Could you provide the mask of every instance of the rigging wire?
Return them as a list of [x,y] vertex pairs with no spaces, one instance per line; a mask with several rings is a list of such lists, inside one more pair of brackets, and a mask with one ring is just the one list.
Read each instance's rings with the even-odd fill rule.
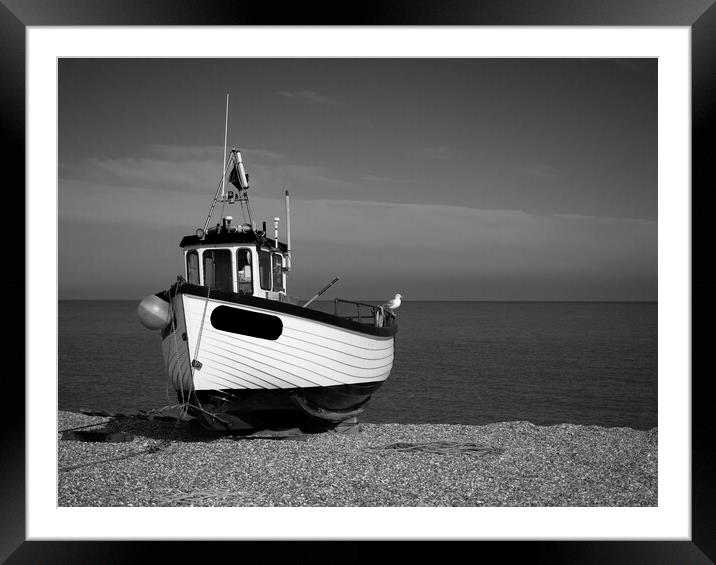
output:
[[[227,172],[231,165],[236,166],[236,162],[234,156],[236,150],[232,150],[226,164],[221,180],[217,189],[203,228],[204,232],[208,229],[216,204],[219,199],[219,195],[223,188],[223,183]],[[246,187],[238,189],[236,201],[240,203],[244,222],[247,223],[248,216],[248,223],[253,226],[253,220]],[[224,196],[221,199],[222,204],[221,211],[221,216],[224,216],[226,200]]]
[[243,201],[240,201],[241,207],[242,216],[244,221],[243,224],[247,223],[246,220],[246,214],[244,208]]
[[[206,232],[210,221],[217,201],[221,190],[222,189],[224,176],[222,176],[222,178],[219,182],[212,204],[204,226],[204,232]],[[225,175],[227,171],[232,160],[230,157],[227,161],[224,171],[224,175]]]

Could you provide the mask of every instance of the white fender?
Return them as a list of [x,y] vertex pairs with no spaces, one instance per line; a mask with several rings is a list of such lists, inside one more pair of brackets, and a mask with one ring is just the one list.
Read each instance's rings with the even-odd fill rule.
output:
[[160,330],[166,327],[171,321],[169,310],[169,303],[155,295],[148,295],[140,302],[137,308],[137,314],[143,326],[148,329],[153,330]]

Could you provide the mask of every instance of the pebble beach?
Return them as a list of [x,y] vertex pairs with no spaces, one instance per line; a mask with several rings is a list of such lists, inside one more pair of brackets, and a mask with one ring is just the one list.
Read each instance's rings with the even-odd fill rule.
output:
[[577,506],[607,506],[628,507],[657,505],[657,429],[643,430],[564,424],[541,427],[527,422],[505,422],[483,425],[427,424],[362,424],[351,433],[328,432],[283,438],[218,435],[201,429],[193,422],[128,417],[115,418],[60,411],[58,415],[58,431],[94,424],[84,430],[122,432],[130,442],[91,442],[63,439],[67,434],[58,434],[58,507],[170,506],[315,507],[361,506],[378,507]]

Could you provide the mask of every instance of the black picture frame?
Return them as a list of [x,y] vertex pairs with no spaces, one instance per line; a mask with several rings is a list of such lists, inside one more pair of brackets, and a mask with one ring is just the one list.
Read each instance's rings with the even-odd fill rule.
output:
[[[24,194],[17,188],[25,185],[25,39],[27,26],[116,25],[500,25],[613,26],[688,26],[692,37],[692,375],[676,375],[672,378],[691,378],[692,402],[692,535],[689,541],[599,541],[451,542],[413,543],[399,549],[403,560],[414,554],[424,559],[441,558],[463,551],[476,558],[525,559],[538,563],[712,563],[716,557],[716,525],[714,520],[716,497],[716,464],[712,447],[713,429],[705,356],[709,344],[708,325],[716,313],[713,299],[716,283],[706,256],[711,240],[706,221],[709,210],[707,196],[712,185],[711,149],[714,145],[713,93],[715,89],[716,8],[713,0],[543,0],[483,1],[465,0],[437,1],[401,0],[361,3],[349,11],[344,3],[312,2],[281,5],[271,2],[184,0],[104,0],[0,0],[0,92],[5,180],[4,203],[19,225],[8,228],[8,238],[16,239],[33,225],[24,226]],[[185,562],[230,556],[243,560],[260,554],[262,561],[281,559],[336,559],[351,562],[373,559],[396,549],[393,542],[364,541],[322,542],[316,549],[311,541],[277,542],[103,542],[25,541],[25,386],[8,371],[4,383],[4,423],[2,434],[2,480],[0,484],[0,557],[10,563],[146,562],[154,555],[166,561]],[[26,293],[24,271],[15,266],[0,282],[8,303],[2,310],[12,319],[25,319],[19,296],[32,300]],[[24,334],[15,323],[5,359],[14,361]],[[14,173],[8,181],[7,171]]]

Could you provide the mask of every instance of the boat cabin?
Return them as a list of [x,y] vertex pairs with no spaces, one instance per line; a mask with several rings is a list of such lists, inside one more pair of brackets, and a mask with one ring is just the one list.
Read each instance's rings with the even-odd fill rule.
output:
[[288,249],[286,244],[274,239],[266,238],[265,231],[256,231],[251,224],[231,225],[231,216],[222,219],[222,223],[208,229],[206,233],[199,229],[195,235],[184,237],[180,244],[184,252],[185,276],[188,283],[212,288],[221,291],[253,296],[284,302],[288,301],[286,290],[286,276],[288,269]]

